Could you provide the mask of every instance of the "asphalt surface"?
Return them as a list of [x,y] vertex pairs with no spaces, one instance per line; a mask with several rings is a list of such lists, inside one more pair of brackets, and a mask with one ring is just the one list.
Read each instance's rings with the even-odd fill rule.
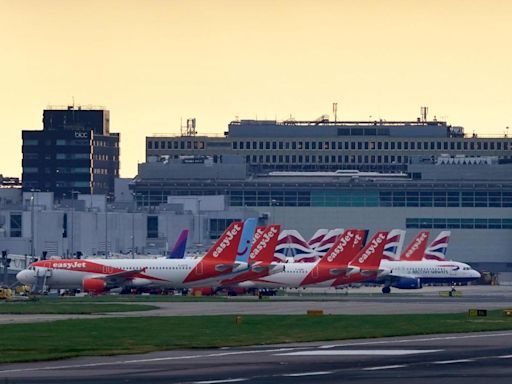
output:
[[240,298],[234,298],[228,302],[209,301],[197,302],[154,302],[148,303],[160,308],[151,311],[85,315],[18,315],[0,314],[0,324],[24,323],[84,318],[168,316],[203,315],[250,314],[305,314],[308,309],[323,310],[325,314],[407,314],[430,313],[446,313],[465,312],[469,309],[495,309],[512,308],[512,287],[468,286],[457,288],[463,296],[457,297],[445,297],[439,296],[439,291],[446,291],[447,287],[429,287],[424,289],[386,295],[381,294],[379,288],[370,288],[354,290],[347,295],[300,296],[296,295],[284,297],[273,297],[268,300],[258,300],[253,297],[252,301],[240,301]]
[[206,384],[227,383],[336,383],[350,381],[361,383],[462,383],[473,382],[512,383],[512,332],[501,332],[422,336],[334,342],[307,343],[243,348],[200,350],[179,350],[127,356],[79,358],[62,361],[0,365],[0,380],[6,383],[180,383]]

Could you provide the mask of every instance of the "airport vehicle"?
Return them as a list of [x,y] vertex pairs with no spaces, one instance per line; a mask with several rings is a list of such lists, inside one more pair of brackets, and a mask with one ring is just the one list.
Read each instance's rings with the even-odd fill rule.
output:
[[480,278],[480,273],[464,263],[451,261],[423,260],[421,261],[392,261],[382,260],[380,268],[387,272],[384,277],[376,279],[377,282],[385,284],[381,291],[386,294],[391,292],[391,287],[402,289],[420,289],[424,283],[446,283],[450,284],[461,283],[466,283]]
[[[288,263],[284,265],[283,271],[278,273],[254,280],[244,282],[239,285],[250,288],[269,288],[284,287],[297,288],[314,284],[317,286],[331,286],[333,279],[338,279],[335,274],[329,281],[329,273],[345,273],[352,276],[351,281],[362,281],[373,278],[379,274],[379,264],[381,259],[384,246],[386,242],[387,232],[377,232],[367,245],[357,253],[347,265],[336,265],[336,267],[328,267],[329,260],[341,255],[345,255],[348,250],[342,253],[339,247],[345,236],[340,236],[337,242],[333,245],[331,254],[314,263]],[[322,274],[315,275],[322,270]]]
[[[29,268],[18,273],[17,278],[21,283],[33,285],[40,283],[48,288],[81,289],[87,292],[96,293],[104,292],[113,288],[138,287],[184,288],[209,285],[223,276],[238,270],[243,271],[247,266],[247,262],[243,258],[248,257],[247,248],[252,241],[256,219],[248,219],[245,223],[239,222],[233,222],[204,256],[199,259],[168,259],[164,258],[152,259],[84,259],[80,260],[72,259],[39,261],[31,264]],[[244,252],[239,252],[239,243],[242,243]],[[242,234],[244,226],[249,229]],[[242,256],[237,260],[238,255]]]

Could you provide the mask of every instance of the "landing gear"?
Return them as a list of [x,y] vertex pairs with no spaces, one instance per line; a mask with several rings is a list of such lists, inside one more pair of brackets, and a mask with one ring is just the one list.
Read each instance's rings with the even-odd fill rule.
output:
[[388,294],[392,291],[391,290],[389,286],[384,286],[382,289],[382,293],[384,294]]

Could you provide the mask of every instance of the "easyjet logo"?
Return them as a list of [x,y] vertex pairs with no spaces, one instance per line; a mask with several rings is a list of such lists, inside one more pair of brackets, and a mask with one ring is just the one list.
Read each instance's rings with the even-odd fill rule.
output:
[[240,230],[241,228],[239,224],[236,224],[231,230],[227,232],[227,233],[222,241],[213,253],[213,257],[217,258],[223,251],[226,248],[231,244],[231,242]]
[[368,257],[374,253],[375,253],[376,248],[383,242],[386,236],[382,233],[380,233],[376,238],[372,240],[372,242],[365,252],[358,258],[359,263],[364,263]]
[[270,227],[270,230],[266,233],[263,234],[262,239],[255,249],[251,252],[250,257],[252,259],[256,258],[261,251],[266,248],[271,239],[276,236],[278,232],[276,227]]
[[86,268],[86,263],[84,262],[56,262],[52,264],[53,269],[54,268],[72,269],[79,268]]
[[426,239],[427,238],[427,234],[423,232],[415,241],[414,243],[408,251],[406,252],[405,257],[408,258],[415,252]]
[[334,260],[345,248],[345,247],[352,238],[354,238],[354,233],[350,231],[347,234],[342,237],[340,242],[335,248],[327,257],[327,261],[330,262],[334,261]]
[[358,232],[355,237],[354,240],[353,245],[354,249],[358,244],[362,242],[363,238],[363,236]]

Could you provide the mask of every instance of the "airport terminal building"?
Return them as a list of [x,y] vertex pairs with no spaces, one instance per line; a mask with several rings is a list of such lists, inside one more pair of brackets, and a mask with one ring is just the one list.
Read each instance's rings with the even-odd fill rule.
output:
[[512,281],[512,139],[506,137],[496,138],[466,137],[462,128],[436,121],[394,122],[287,122],[243,121],[231,122],[224,138],[189,135],[174,137],[146,137],[146,162],[139,165],[138,176],[129,180],[116,179],[115,201],[111,203],[93,194],[80,194],[67,199],[55,199],[51,193],[27,192],[15,199],[12,191],[0,198],[0,247],[14,253],[38,256],[45,250],[49,255],[102,255],[140,253],[162,254],[170,248],[183,228],[190,228],[189,247],[203,249],[212,243],[232,221],[257,216],[260,224],[277,223],[284,229],[296,229],[307,239],[319,228],[365,228],[373,232],[398,228],[407,229],[406,243],[422,229],[430,230],[432,238],[444,229],[452,232],[447,258],[467,262],[479,270],[499,273],[501,282]]
[[407,229],[407,242],[420,230],[427,229],[435,234],[442,230],[452,230],[452,238],[448,254],[450,258],[471,263],[482,270],[512,272],[512,138],[466,137],[463,128],[451,126],[445,122],[420,120],[416,121],[386,122],[335,122],[324,120],[312,122],[286,122],[247,120],[231,122],[224,137],[187,136],[171,137],[152,136],[146,138],[146,163],[139,166],[139,173],[130,186],[139,206],[157,207],[179,196],[224,196],[226,207],[222,214],[204,218],[205,238],[215,238],[235,216],[229,210],[256,210],[262,221],[282,224],[284,228],[297,229],[307,238],[318,228],[351,227],[367,228],[373,231],[395,228]]

